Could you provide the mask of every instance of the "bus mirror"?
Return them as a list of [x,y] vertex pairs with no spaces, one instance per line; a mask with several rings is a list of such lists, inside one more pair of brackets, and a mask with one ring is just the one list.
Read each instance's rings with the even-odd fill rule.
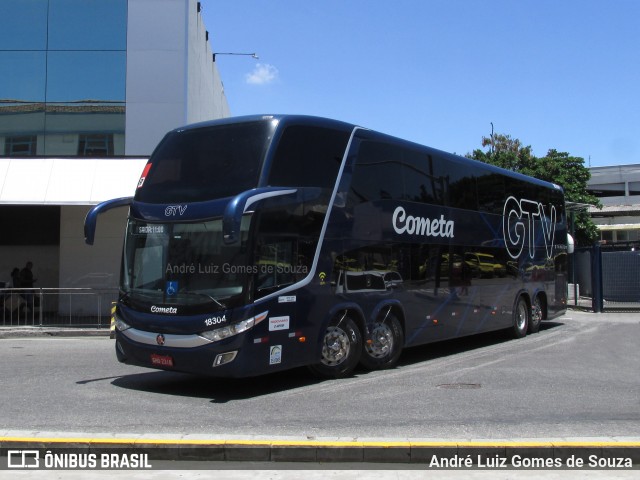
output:
[[252,204],[266,198],[291,194],[296,193],[297,189],[277,187],[262,187],[245,191],[239,194],[230,201],[224,211],[222,226],[223,230],[223,240],[225,244],[232,244],[238,242],[242,217],[249,209]]
[[85,218],[84,231],[85,243],[89,245],[93,245],[95,237],[95,233],[98,215],[111,209],[123,206],[128,206],[132,203],[133,197],[124,197],[105,201],[93,207],[87,214]]
[[575,243],[573,237],[569,234],[567,234],[567,253],[570,254],[574,253],[575,247]]

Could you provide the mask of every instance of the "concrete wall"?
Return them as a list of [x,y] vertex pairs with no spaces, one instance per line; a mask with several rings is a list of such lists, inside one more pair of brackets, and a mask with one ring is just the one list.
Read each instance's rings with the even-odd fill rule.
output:
[[118,284],[123,241],[126,225],[127,211],[125,207],[108,211],[98,217],[95,243],[91,246],[85,244],[83,227],[86,214],[91,207],[87,206],[62,206],[61,212],[59,287],[68,287],[117,288]]
[[187,29],[186,17],[189,3],[182,0],[130,0],[128,4],[126,96],[126,136],[125,155],[148,155],[167,131],[186,123],[185,101],[186,97],[186,49]]
[[129,0],[127,36],[126,123],[125,155],[149,155],[166,132],[185,124],[228,116],[229,110],[217,70],[213,64],[209,44],[205,41],[206,32],[201,16],[197,11],[197,0]]
[[[118,285],[124,234],[128,209],[124,207],[108,211],[100,215],[98,220],[94,246],[89,246],[84,243],[83,225],[86,214],[91,207],[85,206],[62,206],[61,211],[59,286],[63,288],[92,288],[102,291],[109,289],[117,289]],[[108,315],[110,308],[109,299],[115,299],[114,295],[99,295],[86,293],[81,295],[60,295],[57,304],[57,312],[61,315],[83,316]]]
[[192,123],[230,116],[230,113],[223,86],[216,64],[212,60],[211,44],[207,40],[206,28],[200,15],[188,14],[188,30],[189,34],[188,43],[188,82],[187,105],[187,123]]

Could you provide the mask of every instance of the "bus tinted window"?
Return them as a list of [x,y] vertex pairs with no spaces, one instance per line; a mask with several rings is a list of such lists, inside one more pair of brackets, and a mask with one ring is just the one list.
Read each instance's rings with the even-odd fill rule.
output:
[[152,166],[143,184],[137,191],[136,200],[150,203],[195,202],[232,196],[257,186],[263,157],[270,137],[270,127],[268,122],[254,122],[231,125],[224,125],[174,132],[167,136],[150,159]]
[[379,142],[365,141],[360,144],[352,187],[357,198],[363,201],[372,201],[388,199],[399,199],[405,196],[401,171],[402,159],[401,153],[395,146]]
[[371,141],[363,141],[359,147],[354,174],[352,182],[351,198],[354,203],[390,199],[442,204],[443,181],[432,174],[432,157],[426,153],[385,142]]
[[477,203],[476,180],[477,169],[471,164],[461,162],[455,158],[441,154],[435,157],[435,174],[446,179],[445,183],[447,183],[445,199],[446,205],[457,208],[461,208],[474,210],[477,209]]
[[276,150],[272,163],[269,179],[269,185],[276,186],[319,187],[330,188],[335,185],[339,168],[350,136],[350,132],[307,126],[291,126],[286,128]]
[[484,212],[499,214],[503,214],[504,202],[507,197],[505,190],[505,177],[496,173],[490,173],[486,172],[478,175],[477,179],[478,197],[478,210]]
[[436,204],[442,204],[444,185],[442,179],[435,176],[433,170],[433,157],[429,153],[406,149],[403,152],[403,173],[405,192],[404,199],[417,202]]

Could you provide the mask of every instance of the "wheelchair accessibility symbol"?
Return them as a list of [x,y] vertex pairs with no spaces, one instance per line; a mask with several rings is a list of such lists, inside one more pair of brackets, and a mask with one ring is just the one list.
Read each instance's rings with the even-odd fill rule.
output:
[[177,294],[178,292],[178,282],[176,281],[167,281],[166,286],[165,292],[167,296],[173,296]]

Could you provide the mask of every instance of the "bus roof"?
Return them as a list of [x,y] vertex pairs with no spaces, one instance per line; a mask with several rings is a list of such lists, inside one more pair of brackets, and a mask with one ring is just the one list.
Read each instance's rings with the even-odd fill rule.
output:
[[518,179],[563,192],[563,188],[556,184],[539,179],[517,172],[448,152],[405,139],[369,129],[356,124],[318,116],[295,114],[257,114],[253,115],[231,117],[195,123],[176,128],[171,132],[178,132],[210,127],[248,122],[275,121],[281,127],[292,124],[314,125],[346,131],[352,131],[356,129],[366,130],[399,143],[421,149],[425,149],[444,157],[477,166],[490,171],[513,178]]

